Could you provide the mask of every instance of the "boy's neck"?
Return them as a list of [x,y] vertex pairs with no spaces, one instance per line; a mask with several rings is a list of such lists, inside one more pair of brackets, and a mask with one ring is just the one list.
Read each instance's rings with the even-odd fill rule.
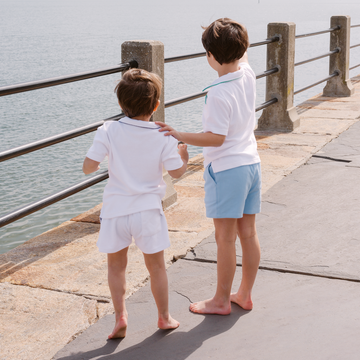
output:
[[240,70],[240,60],[237,60],[231,63],[224,63],[221,65],[220,66],[219,62],[216,70],[218,73],[219,77],[226,75],[230,73],[236,72],[236,71]]
[[131,119],[145,121],[149,122],[152,115],[142,115],[140,116],[134,117]]

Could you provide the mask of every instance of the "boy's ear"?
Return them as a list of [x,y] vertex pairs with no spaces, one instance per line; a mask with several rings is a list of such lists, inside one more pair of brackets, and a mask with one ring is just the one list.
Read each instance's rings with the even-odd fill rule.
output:
[[160,100],[159,99],[153,111],[153,113],[154,111],[155,113],[158,108],[160,104]]

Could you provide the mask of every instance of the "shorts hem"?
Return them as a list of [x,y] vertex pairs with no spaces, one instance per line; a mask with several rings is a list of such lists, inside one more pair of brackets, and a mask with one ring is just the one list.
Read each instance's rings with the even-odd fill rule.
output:
[[151,250],[151,252],[146,252],[142,250],[139,248],[144,254],[153,254],[163,251],[171,246],[171,244],[169,243],[164,246],[162,246],[155,250]]
[[110,250],[106,251],[100,248],[99,245],[97,245],[99,252],[104,253],[110,254],[118,252],[130,246],[131,244],[127,245],[126,245],[122,247],[121,247],[117,250]]

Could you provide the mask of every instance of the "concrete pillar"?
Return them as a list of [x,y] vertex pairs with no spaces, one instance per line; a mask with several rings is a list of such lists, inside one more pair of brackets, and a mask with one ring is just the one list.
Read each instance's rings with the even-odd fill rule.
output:
[[267,70],[278,66],[280,71],[267,77],[266,84],[266,101],[270,100],[275,97],[278,99],[278,102],[264,109],[262,114],[258,122],[258,130],[270,130],[291,131],[300,125],[300,119],[296,109],[293,104],[294,92],[294,71],[295,49],[295,24],[291,22],[281,22],[277,23],[272,23],[268,24],[268,39],[276,35],[280,37],[280,41],[271,43],[267,45]]
[[355,90],[349,78],[349,69],[350,47],[350,16],[331,16],[331,27],[342,26],[339,30],[334,31],[330,33],[330,51],[337,49],[335,48],[340,48],[340,52],[331,55],[329,62],[329,72],[330,76],[336,70],[341,74],[328,80],[323,92],[323,96],[334,97],[348,97],[354,94]]
[[163,82],[163,86],[160,99],[160,104],[157,111],[152,117],[151,121],[160,121],[165,122],[164,92],[164,47],[163,43],[159,41],[147,40],[141,40],[137,41],[128,41],[123,43],[121,47],[122,55],[122,64],[131,60],[137,60],[139,68],[155,73],[160,76]]
[[[141,40],[137,41],[127,41],[123,43],[121,47],[122,55],[122,64],[131,60],[137,60],[139,68],[155,73],[160,76],[163,82],[163,86],[160,99],[160,104],[157,110],[152,116],[151,121],[160,121],[165,122],[164,91],[164,46],[162,42],[150,40]],[[172,180],[169,174],[164,170],[163,175],[164,180],[167,186],[166,195],[162,200],[162,204],[164,209],[176,202],[177,198],[177,194],[172,183]]]

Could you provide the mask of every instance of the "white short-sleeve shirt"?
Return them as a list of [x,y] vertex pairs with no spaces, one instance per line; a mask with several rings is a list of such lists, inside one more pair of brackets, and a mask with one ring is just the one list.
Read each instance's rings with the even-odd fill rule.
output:
[[162,176],[163,166],[167,170],[175,170],[183,167],[183,162],[177,151],[177,140],[171,136],[164,136],[164,133],[158,131],[160,127],[154,123],[124,117],[118,121],[108,121],[98,128],[92,145],[86,156],[95,161],[102,162],[108,156],[109,179],[104,191],[101,218],[110,218],[127,215],[138,212],[162,207],[161,200],[165,196],[166,186]]
[[255,111],[255,100],[256,96],[255,75],[248,63],[240,63],[240,70],[220,77],[209,86],[209,91],[207,95],[202,117],[203,131],[226,136],[224,143],[219,147],[204,147],[203,151],[205,167],[211,162],[214,172],[222,171],[244,165],[249,165],[261,162],[257,150],[257,145],[254,133],[254,129],[256,124]]

